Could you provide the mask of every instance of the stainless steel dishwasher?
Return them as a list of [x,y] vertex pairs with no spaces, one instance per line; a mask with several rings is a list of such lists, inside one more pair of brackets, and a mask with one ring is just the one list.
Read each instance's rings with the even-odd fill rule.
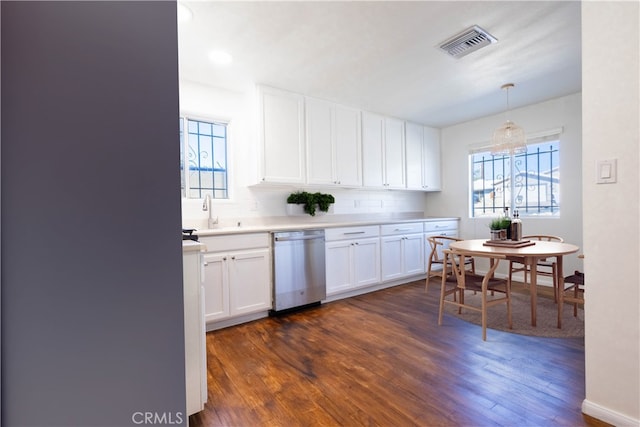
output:
[[326,297],[325,246],[324,230],[300,230],[302,231],[273,232],[274,293],[273,308],[272,313],[276,313],[313,304],[317,304]]

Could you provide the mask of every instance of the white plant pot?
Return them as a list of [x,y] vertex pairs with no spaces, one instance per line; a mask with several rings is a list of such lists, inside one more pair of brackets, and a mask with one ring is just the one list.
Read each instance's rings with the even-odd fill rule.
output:
[[[304,211],[304,204],[298,204],[286,203],[286,214],[290,216],[311,216]],[[317,208],[316,209],[315,216],[321,216],[333,212],[333,205],[330,205],[328,212],[324,212]]]

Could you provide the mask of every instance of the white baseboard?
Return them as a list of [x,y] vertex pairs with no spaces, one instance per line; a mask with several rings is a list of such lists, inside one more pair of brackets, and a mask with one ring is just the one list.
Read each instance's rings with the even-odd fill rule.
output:
[[425,274],[420,274],[415,276],[407,277],[373,285],[370,285],[360,288],[353,289],[348,291],[334,294],[329,294],[326,299],[321,302],[327,303],[360,295],[373,292],[380,290],[421,280],[425,280],[426,276]]
[[218,321],[211,322],[206,324],[206,332],[208,332],[228,327],[237,325],[259,319],[268,317],[269,313],[268,311],[262,311],[254,313],[231,318]]
[[635,419],[592,402],[585,399],[582,404],[582,412],[585,414],[600,420],[618,427],[640,427],[640,419]]

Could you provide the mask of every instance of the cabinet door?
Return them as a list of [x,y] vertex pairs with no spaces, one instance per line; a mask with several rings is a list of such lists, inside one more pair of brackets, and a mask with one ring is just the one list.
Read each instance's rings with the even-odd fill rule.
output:
[[327,295],[329,295],[349,289],[352,285],[351,260],[351,253],[352,241],[337,241],[335,242],[327,242],[325,246],[326,279]]
[[260,93],[262,160],[262,179],[266,182],[289,183],[304,183],[305,179],[304,168],[304,143],[303,122],[304,103],[301,95],[269,88],[261,88]]
[[271,298],[271,287],[270,258],[268,249],[258,249],[249,251],[231,253],[228,260],[229,280],[230,309],[231,315],[237,315],[250,313],[263,310],[270,309],[272,305]]
[[388,188],[405,188],[405,151],[404,128],[404,122],[400,120],[389,118],[385,118],[384,158],[385,164],[385,186]]
[[332,131],[332,121],[333,111],[332,104],[328,102],[311,98],[305,98],[305,105],[306,143],[307,165],[307,182],[310,184],[334,184],[336,181],[334,167],[334,159]]
[[362,112],[362,152],[363,174],[363,185],[367,187],[374,187],[381,188],[385,185],[384,178],[383,143],[384,135],[384,119],[382,116],[366,112]]
[[441,174],[440,131],[437,129],[426,127],[424,128],[423,161],[423,186],[426,191],[437,191],[441,190]]
[[204,268],[204,279],[205,321],[208,322],[225,318],[229,316],[229,291],[227,269],[227,256],[222,254],[203,254]]
[[403,266],[404,274],[409,275],[421,274],[425,272],[425,260],[424,255],[423,234],[409,234],[403,237]]
[[406,184],[407,189],[418,190],[423,190],[423,166],[424,162],[423,157],[423,126],[413,123],[408,122],[405,124],[406,146]]
[[402,241],[403,236],[387,236],[381,238],[381,277],[382,281],[386,281],[402,277],[403,276]]
[[358,287],[380,283],[380,238],[371,238],[369,239],[363,239],[356,241],[353,247],[353,286]]
[[343,186],[351,186],[358,187],[362,186],[362,172],[361,137],[360,131],[361,127],[359,110],[336,105],[334,108],[334,132],[335,164],[337,184]]

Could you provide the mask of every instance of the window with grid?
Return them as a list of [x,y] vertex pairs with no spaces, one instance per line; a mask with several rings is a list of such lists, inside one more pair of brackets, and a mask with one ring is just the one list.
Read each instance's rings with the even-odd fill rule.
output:
[[493,216],[503,213],[506,206],[512,214],[515,208],[522,217],[558,217],[560,213],[560,171],[559,162],[560,144],[558,138],[544,142],[528,144],[526,153],[514,155],[492,155],[489,149],[471,153],[470,158],[471,178],[470,195],[471,217]]
[[197,120],[182,116],[179,121],[180,131],[180,159],[182,196],[188,198],[204,198],[207,194],[216,199],[228,199],[227,138],[227,123],[211,121]]

